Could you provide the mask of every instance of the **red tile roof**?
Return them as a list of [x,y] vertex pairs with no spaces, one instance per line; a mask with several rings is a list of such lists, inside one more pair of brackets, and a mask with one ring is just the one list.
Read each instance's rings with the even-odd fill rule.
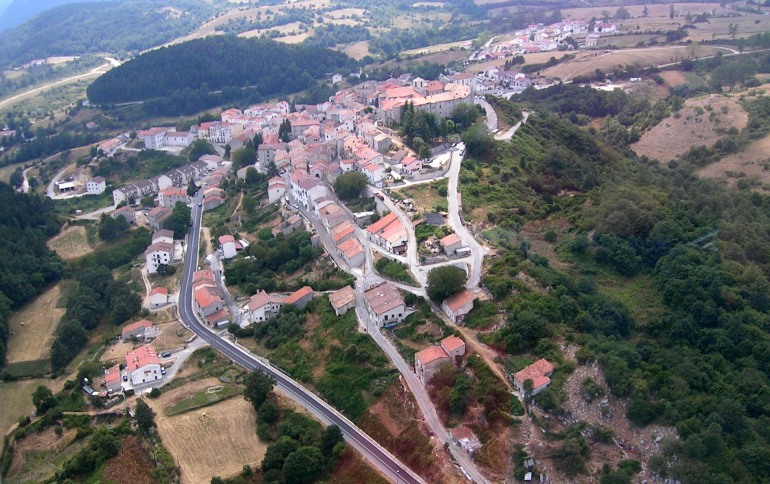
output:
[[343,307],[351,302],[355,300],[355,292],[351,286],[346,286],[330,294],[329,295],[329,300],[332,306],[336,309]]
[[153,288],[150,294],[152,295],[159,294],[167,295],[169,290],[164,287],[155,287],[157,288]]
[[445,247],[453,245],[459,242],[461,242],[461,240],[457,234],[453,233],[453,234],[448,235],[440,240],[440,244]]
[[390,224],[397,219],[397,215],[393,212],[392,212],[387,215],[368,227],[367,231],[372,234],[376,234],[383,230]]
[[415,357],[421,364],[425,365],[430,363],[439,359],[447,359],[449,358],[446,352],[442,348],[435,346],[431,346],[416,353]]
[[216,288],[203,286],[195,289],[194,294],[195,299],[197,303],[200,308],[205,308],[217,302],[221,302],[221,298],[216,292]]
[[516,373],[515,372],[514,379],[522,384],[527,380],[533,380],[533,388],[538,388],[541,386],[550,382],[548,375],[552,373],[554,369],[553,365],[545,359],[541,359]]
[[462,290],[452,295],[445,299],[443,303],[453,312],[455,312],[467,304],[475,299],[474,295],[466,289],[462,289]]
[[146,345],[129,352],[126,356],[126,362],[128,371],[131,372],[150,364],[160,364],[159,359],[154,349],[150,345]]
[[152,327],[153,323],[145,319],[140,320],[128,325],[123,328],[122,333],[124,335],[130,332],[140,328],[147,328]]
[[313,291],[311,287],[305,286],[300,289],[287,296],[283,303],[288,304],[294,304],[304,297],[308,295],[312,295]]
[[464,347],[465,345],[464,341],[456,336],[452,335],[448,337],[441,340],[441,346],[445,351],[450,352],[460,348]]

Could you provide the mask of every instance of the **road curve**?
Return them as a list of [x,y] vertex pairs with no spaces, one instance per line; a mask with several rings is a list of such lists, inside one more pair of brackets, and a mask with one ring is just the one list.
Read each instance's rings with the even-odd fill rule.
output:
[[425,483],[423,480],[340,413],[279,370],[273,367],[265,360],[260,359],[210,331],[198,318],[193,308],[192,287],[192,277],[198,263],[198,256],[202,215],[202,208],[197,205],[202,200],[202,191],[193,199],[192,214],[193,222],[188,240],[178,307],[182,322],[191,330],[217,350],[239,365],[250,371],[258,370],[274,378],[278,387],[293,400],[301,405],[324,423],[337,425],[341,429],[346,441],[374,466],[397,483]]

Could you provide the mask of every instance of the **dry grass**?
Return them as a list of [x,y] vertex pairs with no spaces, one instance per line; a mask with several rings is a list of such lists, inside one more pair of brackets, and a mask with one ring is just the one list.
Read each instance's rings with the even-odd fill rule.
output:
[[401,188],[397,187],[392,188],[397,191],[406,198],[410,198],[413,200],[416,207],[420,212],[433,212],[436,205],[440,203],[446,203],[446,197],[441,197],[438,192],[433,183],[424,184]]
[[453,48],[458,48],[469,41],[459,41],[457,42],[453,42],[433,45],[421,48],[403,51],[402,55],[406,56],[413,55],[418,55],[429,54],[449,50]]
[[364,17],[366,13],[366,10],[362,8],[345,8],[341,9],[338,9],[327,12],[325,16],[331,19],[341,19],[345,17],[351,17],[355,15],[359,17]]
[[0,382],[0,401],[2,401],[2,412],[0,412],[0,430],[4,435],[11,426],[17,422],[22,417],[30,413],[35,408],[32,404],[31,396],[38,385],[50,383],[50,380],[40,380],[30,379],[11,382]]
[[64,260],[70,260],[78,258],[88,254],[93,251],[93,247],[89,244],[85,227],[81,226],[70,226],[48,242],[49,248],[53,250]]
[[[727,136],[717,130],[734,127],[741,131],[748,123],[748,115],[740,104],[734,99],[718,95],[710,95],[687,100],[678,117],[672,116],[664,120],[652,129],[645,133],[640,140],[631,147],[640,155],[644,155],[664,162],[682,155],[692,146],[699,145],[712,146],[718,139]],[[705,110],[710,104],[712,111]],[[723,107],[727,109],[727,114],[722,112]],[[712,112],[715,119],[709,119]],[[702,114],[697,113],[700,108]]]
[[[366,56],[370,54],[369,49],[369,41],[359,41],[346,46],[343,52],[347,55],[357,60],[359,60]],[[10,177],[10,171],[7,176]]]
[[731,186],[736,186],[738,180],[745,178],[753,184],[760,185],[763,191],[770,191],[770,135],[752,143],[744,150],[739,153],[730,155],[717,162],[707,166],[697,173],[703,177],[724,180]]
[[154,343],[155,348],[159,352],[166,351],[183,347],[188,339],[192,336],[192,332],[176,321],[158,324],[157,326],[160,332]]
[[[707,3],[676,3],[675,10],[682,16],[690,13],[695,15],[703,13],[711,13],[713,10],[717,15],[734,11],[722,7],[717,3]],[[562,9],[563,18],[589,18],[594,17],[601,18],[604,10],[608,11],[613,16],[617,9],[617,7],[596,7],[580,8]],[[664,17],[669,20],[669,4],[651,4],[647,5],[648,13],[648,18]],[[633,18],[641,17],[645,6],[644,4],[625,6]]]
[[694,55],[699,58],[716,54],[720,51],[725,52],[721,49],[699,46],[675,47],[661,47],[638,49],[631,49],[606,53],[597,51],[579,53],[575,59],[569,61],[544,70],[543,74],[550,77],[557,77],[563,80],[570,80],[577,76],[593,74],[597,68],[606,72],[618,66],[637,64],[642,67],[647,67],[665,64]]
[[55,330],[65,309],[56,307],[62,291],[59,283],[40,295],[13,315],[10,320],[10,329],[6,359],[8,363],[13,363],[43,359],[47,357]]
[[166,416],[163,411],[165,407],[209,387],[222,385],[217,379],[207,378],[175,389],[155,400],[148,400],[148,404],[154,409],[159,433],[165,445],[181,469],[181,482],[188,483],[209,482],[214,475],[229,477],[240,473],[244,464],[259,466],[267,446],[258,440],[256,433],[256,416],[251,404],[238,397],[232,398],[217,404],[171,417]]

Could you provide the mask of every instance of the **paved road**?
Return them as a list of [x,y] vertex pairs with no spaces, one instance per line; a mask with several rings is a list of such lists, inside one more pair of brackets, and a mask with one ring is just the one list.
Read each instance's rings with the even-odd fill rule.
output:
[[[448,222],[455,232],[463,241],[466,246],[470,248],[472,255],[471,272],[465,286],[470,289],[477,287],[480,280],[483,259],[485,251],[465,225],[460,214],[461,210],[458,193],[458,185],[459,173],[463,157],[458,155],[453,157],[448,175]],[[464,151],[464,144],[460,143],[459,147]]]
[[192,209],[193,224],[189,237],[179,301],[179,313],[184,324],[206,342],[236,363],[250,371],[258,370],[274,378],[278,387],[288,396],[305,408],[324,423],[337,425],[341,430],[347,442],[358,451],[374,466],[395,481],[409,483],[423,483],[423,480],[341,414],[283,373],[265,362],[212,332],[200,322],[193,308],[192,291],[192,278],[197,266],[202,214],[202,208],[197,205],[202,200],[202,192],[195,197]]
[[486,100],[481,97],[476,96],[478,97],[474,97],[474,103],[480,105],[484,108],[486,115],[486,124],[489,131],[493,133],[498,130],[498,121],[496,113],[493,108]]
[[526,123],[530,113],[523,110],[523,119],[507,131],[505,133],[499,134],[495,136],[495,140],[506,141],[511,139],[512,137],[521,126],[522,124]]
[[89,77],[98,76],[104,73],[111,68],[112,64],[113,63],[109,62],[95,68],[88,72],[56,81],[40,86],[10,97],[0,101],[0,108],[4,105],[21,99],[28,96],[59,85],[70,83],[70,82]]

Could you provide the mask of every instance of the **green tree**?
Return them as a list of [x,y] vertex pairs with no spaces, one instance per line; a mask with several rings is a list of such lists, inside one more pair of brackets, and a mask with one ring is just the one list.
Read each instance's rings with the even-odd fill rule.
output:
[[52,391],[47,386],[39,385],[32,395],[32,401],[38,415],[45,413],[49,409],[57,405],[57,400]]
[[187,196],[192,197],[197,193],[198,189],[193,179],[191,179],[188,185],[187,190]]
[[675,15],[676,15],[675,4],[673,4],[673,3],[669,5],[669,15],[670,19],[674,19]]
[[164,225],[166,229],[173,230],[175,237],[182,238],[188,231],[191,218],[191,208],[179,200],[173,208],[172,213],[166,221]]
[[256,161],[257,152],[255,148],[249,143],[243,147],[235,151],[232,155],[233,169],[236,170],[242,167],[247,166],[253,165]]
[[260,179],[260,175],[258,171],[252,166],[247,168],[245,175],[245,183],[248,185],[255,185],[259,183]]
[[731,39],[734,41],[738,32],[738,24],[730,23],[728,26],[728,31]]
[[262,460],[262,467],[263,471],[268,471],[272,469],[282,469],[285,461],[287,457],[298,449],[299,449],[299,443],[294,439],[288,436],[282,436],[275,442],[269,445]]
[[257,411],[267,399],[271,392],[276,381],[271,377],[259,371],[253,371],[246,377],[244,393],[243,392],[244,399],[252,403],[252,404]]
[[642,13],[643,17],[648,17],[649,13],[648,7],[645,4]]
[[129,223],[125,218],[120,216],[115,218],[103,213],[101,216],[98,231],[99,237],[103,240],[111,242],[121,237],[129,228]]
[[324,469],[324,456],[319,448],[312,446],[305,446],[298,449],[289,455],[286,459],[283,466],[283,471],[286,482],[302,484],[314,482],[322,473]]
[[286,143],[290,141],[291,129],[292,129],[290,119],[284,119],[279,126],[278,134],[280,141]]
[[452,110],[451,119],[456,125],[459,125],[463,128],[468,128],[475,123],[481,114],[476,105],[465,103],[460,103]]
[[228,144],[225,144],[224,149],[224,158],[226,159],[230,159],[231,151],[231,147],[228,142]]
[[321,437],[321,449],[325,455],[329,455],[334,447],[339,443],[344,441],[342,433],[339,427],[335,425],[330,425],[325,428],[322,432]]
[[631,15],[628,10],[624,7],[619,7],[616,11],[614,18],[617,19],[621,20],[625,20],[631,18]]
[[192,162],[196,161],[205,155],[216,155],[216,151],[214,147],[211,143],[204,139],[198,138],[190,145],[190,149],[188,153],[188,161]]
[[135,412],[135,418],[139,429],[147,435],[156,425],[155,420],[155,413],[142,399],[138,399],[137,402]]
[[445,266],[433,269],[429,273],[427,279],[428,286],[427,291],[428,296],[433,300],[439,303],[451,295],[461,290],[465,284],[466,278],[466,273],[460,268],[453,266]]
[[10,183],[13,187],[18,188],[22,186],[24,180],[23,176],[22,167],[17,167],[12,173],[10,179]]
[[367,184],[367,177],[362,173],[356,171],[342,174],[335,180],[333,188],[336,194],[343,200],[352,200],[357,198],[360,196]]

